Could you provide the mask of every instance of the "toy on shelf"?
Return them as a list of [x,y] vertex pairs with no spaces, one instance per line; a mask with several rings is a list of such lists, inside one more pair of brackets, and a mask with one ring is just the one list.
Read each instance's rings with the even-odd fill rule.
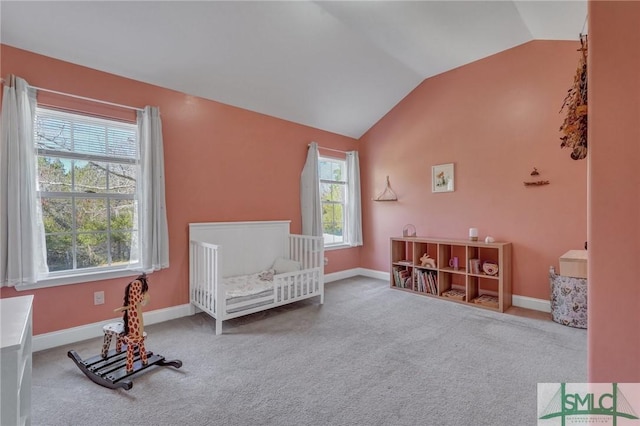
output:
[[429,267],[435,269],[436,267],[435,259],[431,258],[428,254],[425,253],[420,259],[422,268],[423,267]]
[[408,224],[404,226],[403,231],[403,237],[416,237],[416,229],[414,225],[412,224]]
[[[124,311],[122,322],[109,323],[103,327],[104,341],[100,355],[84,360],[73,350],[68,351],[68,355],[76,364],[92,381],[103,386],[114,389],[119,387],[129,390],[133,385],[129,377],[156,364],[162,366],[170,365],[179,369],[182,365],[181,360],[166,361],[164,357],[147,351],[144,344],[145,336],[142,309],[148,302],[149,298],[147,277],[144,273],[126,286],[123,306],[114,311]],[[108,350],[113,336],[117,337],[115,350]],[[126,354],[123,350],[124,344],[126,348]]]

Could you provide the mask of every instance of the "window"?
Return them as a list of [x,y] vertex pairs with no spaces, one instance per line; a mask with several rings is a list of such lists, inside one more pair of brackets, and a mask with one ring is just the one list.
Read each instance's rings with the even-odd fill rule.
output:
[[38,195],[41,203],[46,245],[46,259],[51,276],[68,275],[104,270],[123,269],[129,266],[132,259],[138,259],[136,249],[138,237],[136,187],[139,155],[136,124],[103,119],[37,107],[34,131],[34,140],[37,151]]
[[325,157],[319,157],[320,191],[320,195],[322,210],[322,221],[324,241],[325,246],[333,246],[346,244],[345,236],[344,232],[345,228],[345,220],[348,184],[346,177],[346,161],[338,159]]

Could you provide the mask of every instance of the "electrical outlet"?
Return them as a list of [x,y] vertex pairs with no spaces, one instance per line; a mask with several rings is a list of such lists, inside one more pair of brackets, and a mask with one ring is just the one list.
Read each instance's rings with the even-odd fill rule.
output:
[[96,291],[98,292],[94,292],[94,305],[100,305],[105,303],[105,298],[104,291]]

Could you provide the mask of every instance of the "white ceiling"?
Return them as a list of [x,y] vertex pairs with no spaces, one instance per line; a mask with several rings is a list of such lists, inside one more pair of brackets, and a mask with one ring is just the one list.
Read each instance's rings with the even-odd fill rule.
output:
[[5,44],[74,63],[344,135],[358,138],[426,78],[535,39],[577,40],[586,23],[587,0],[565,1],[279,1],[13,1],[1,0],[0,5],[0,41]]

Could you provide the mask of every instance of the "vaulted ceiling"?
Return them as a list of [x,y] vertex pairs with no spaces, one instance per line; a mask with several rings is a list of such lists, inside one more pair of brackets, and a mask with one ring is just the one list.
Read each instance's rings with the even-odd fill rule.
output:
[[92,68],[348,136],[358,138],[424,79],[535,39],[575,40],[586,30],[587,0],[565,1],[195,1],[4,1],[0,3],[0,41],[5,44]]

